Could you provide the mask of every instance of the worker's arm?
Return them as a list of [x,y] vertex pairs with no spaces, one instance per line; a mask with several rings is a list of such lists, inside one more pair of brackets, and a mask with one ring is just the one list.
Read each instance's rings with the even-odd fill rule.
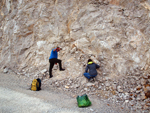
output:
[[96,68],[99,68],[100,66],[96,64]]
[[88,71],[88,66],[87,64],[85,71],[86,74]]

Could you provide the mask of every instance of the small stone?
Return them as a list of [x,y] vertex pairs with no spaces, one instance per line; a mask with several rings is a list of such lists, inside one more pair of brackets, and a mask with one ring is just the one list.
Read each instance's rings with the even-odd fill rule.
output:
[[131,78],[130,82],[131,80],[131,84],[133,84],[134,86],[135,82],[136,84],[135,79]]
[[107,82],[105,84],[107,87],[111,85],[109,84],[111,83]]
[[117,86],[118,93],[119,92],[123,92],[122,88],[121,90],[122,87],[121,86]]
[[108,81],[111,81],[111,78],[110,77],[106,77],[104,78]]
[[94,111],[91,107],[90,110],[91,111],[93,112]]
[[141,86],[137,86],[136,89],[136,90],[140,90],[142,87]]
[[148,85],[145,87],[147,91],[150,91],[150,85]]
[[96,87],[98,87],[99,83],[97,82],[95,82],[94,85]]
[[69,84],[73,83],[71,82],[73,81],[69,80]]
[[113,84],[112,86],[114,90],[118,89],[116,88],[116,84]]
[[130,101],[129,103],[132,107],[135,103],[134,101]]
[[71,53],[72,55],[75,51],[76,53],[76,47],[75,47],[70,51]]
[[99,86],[98,89],[101,89],[102,87],[103,86]]
[[140,102],[140,103],[142,106],[145,105],[145,102]]
[[145,67],[145,70],[147,70],[149,66],[147,64]]
[[59,87],[59,83],[57,82],[55,82],[55,84],[58,88]]
[[125,100],[126,103],[130,102],[128,101],[130,100]]
[[101,79],[97,80],[100,82],[98,83],[103,83],[103,80]]
[[86,83],[86,79],[85,79],[81,81],[81,85],[84,85]]
[[106,87],[106,91],[110,90],[109,89],[109,87]]
[[67,83],[67,86],[70,86],[70,83]]
[[142,85],[146,84],[145,78],[144,80],[142,77],[141,82]]
[[111,91],[111,92],[114,96],[116,93],[116,91]]
[[89,89],[85,88],[83,89],[86,91]]
[[87,83],[86,86],[89,87],[95,85],[92,83]]
[[140,103],[137,103],[136,106],[137,109],[141,109],[142,107]]
[[141,98],[143,101],[146,97],[145,98],[145,93],[143,92],[141,92]]
[[[148,108],[150,107],[146,105],[145,104],[143,108],[146,110],[150,109]],[[148,112],[147,111],[147,113],[148,113]]]
[[9,72],[8,71],[8,68],[6,68],[2,71],[5,73]]
[[126,92],[124,96],[123,95],[124,99],[129,99],[129,93]]
[[77,88],[81,85],[77,84],[73,86],[75,87],[73,88]]
[[148,76],[146,75],[142,77],[145,79],[148,79]]
[[150,102],[145,105],[150,106]]
[[65,88],[68,89],[70,89],[68,88],[70,87],[65,85]]
[[117,84],[116,80],[115,82],[114,80],[114,84]]
[[146,98],[150,98],[150,91],[147,91],[145,94]]
[[138,94],[143,90],[137,90],[136,93]]
[[48,69],[43,69],[41,72],[42,74],[46,72],[47,70]]
[[135,90],[131,88],[130,91],[131,93],[135,92]]
[[136,99],[137,101],[141,100],[140,96],[138,95]]
[[119,97],[118,96],[117,101],[122,101],[123,99]]
[[125,16],[129,16],[130,12],[131,11],[125,10],[124,13]]

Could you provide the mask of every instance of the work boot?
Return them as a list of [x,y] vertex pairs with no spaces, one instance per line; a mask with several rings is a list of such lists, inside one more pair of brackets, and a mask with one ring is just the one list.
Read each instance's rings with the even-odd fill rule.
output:
[[49,78],[52,78],[53,76],[54,75],[50,75]]
[[61,68],[63,69],[60,69],[60,71],[64,71],[66,69]]

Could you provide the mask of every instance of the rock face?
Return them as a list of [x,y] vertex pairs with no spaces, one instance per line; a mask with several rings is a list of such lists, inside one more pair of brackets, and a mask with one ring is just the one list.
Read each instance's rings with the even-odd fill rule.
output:
[[[135,69],[149,67],[149,62],[150,50],[149,46],[150,22],[150,8],[149,1],[141,0],[137,1],[113,0],[84,0],[80,1],[76,0],[72,1],[64,0],[63,1],[57,0],[53,0],[49,1],[45,0],[41,1],[37,0],[30,1],[26,0],[22,1],[12,0],[2,0],[1,4],[0,27],[1,25],[0,34],[0,66],[6,66],[16,72],[21,73],[30,73],[30,75],[39,73],[40,70],[47,69],[48,71],[49,64],[48,60],[50,53],[51,49],[57,46],[61,46],[64,50],[60,52],[59,57],[63,62],[63,66],[67,69],[63,74],[67,76],[71,76],[75,77],[83,74],[83,72],[88,58],[92,58],[95,62],[101,65],[101,74],[113,77],[118,76],[126,75],[128,73],[132,73]],[[60,75],[60,73],[55,71],[56,75]]]
[[[129,99],[125,101],[128,102],[130,97],[129,93],[133,92],[134,94],[140,96],[135,98],[133,96],[132,100],[137,99],[138,101],[145,98],[145,93],[149,98],[149,89],[144,93],[145,83],[149,85],[150,63],[150,0],[30,0],[0,0],[0,67],[8,71],[12,70],[20,75],[24,75],[28,77],[39,76],[47,73],[49,66],[49,57],[51,50],[55,47],[60,46],[64,49],[58,55],[62,62],[63,67],[67,70],[60,72],[57,66],[53,69],[54,80],[62,80],[68,76],[70,80],[69,84],[65,84],[65,88],[69,89],[71,86],[74,90],[81,85],[90,87],[89,85],[94,86],[91,84],[87,84],[83,75],[87,61],[90,58],[100,65],[100,69],[98,71],[99,75],[97,77],[99,83],[96,83],[96,87],[105,91],[110,91],[115,95],[117,90],[117,100],[121,100],[120,98]],[[72,83],[70,79],[75,79],[80,77],[79,83]],[[89,91],[88,87],[84,87],[83,91]],[[123,82],[119,82],[119,78],[124,78]],[[62,83],[56,82],[55,85],[58,86]],[[134,106],[134,100],[129,103]],[[110,82],[111,79],[115,80]],[[136,76],[131,78],[130,76]],[[140,86],[137,86],[139,82]],[[132,88],[129,88],[131,84]]]

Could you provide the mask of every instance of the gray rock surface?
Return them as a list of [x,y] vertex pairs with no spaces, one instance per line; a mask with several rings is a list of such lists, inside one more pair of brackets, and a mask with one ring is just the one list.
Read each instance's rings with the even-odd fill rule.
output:
[[[59,1],[40,1],[36,0],[28,2],[28,0],[22,1],[14,1],[10,2],[3,0],[2,4],[1,17],[2,17],[0,35],[1,43],[0,48],[1,52],[0,61],[0,66],[6,66],[17,72],[21,73],[23,71],[32,75],[32,73],[37,73],[44,69],[48,70],[49,64],[48,60],[50,53],[51,49],[57,46],[61,46],[63,49],[60,53],[58,57],[62,59],[64,67],[68,69],[64,73],[64,75],[69,76],[75,77],[82,74],[84,69],[84,64],[86,64],[88,58],[92,58],[95,62],[101,65],[101,72],[113,77],[126,75],[126,73],[131,72],[137,68],[141,68],[145,67],[148,68],[149,64],[148,59],[150,55],[149,48],[149,33],[150,25],[148,16],[149,14],[149,1],[142,1],[138,0],[130,3],[129,1],[125,3],[124,0],[107,0],[99,1],[95,0],[72,1],[68,2],[67,0]],[[54,73],[57,75],[60,75],[59,71]],[[130,7],[131,3],[134,6]]]

